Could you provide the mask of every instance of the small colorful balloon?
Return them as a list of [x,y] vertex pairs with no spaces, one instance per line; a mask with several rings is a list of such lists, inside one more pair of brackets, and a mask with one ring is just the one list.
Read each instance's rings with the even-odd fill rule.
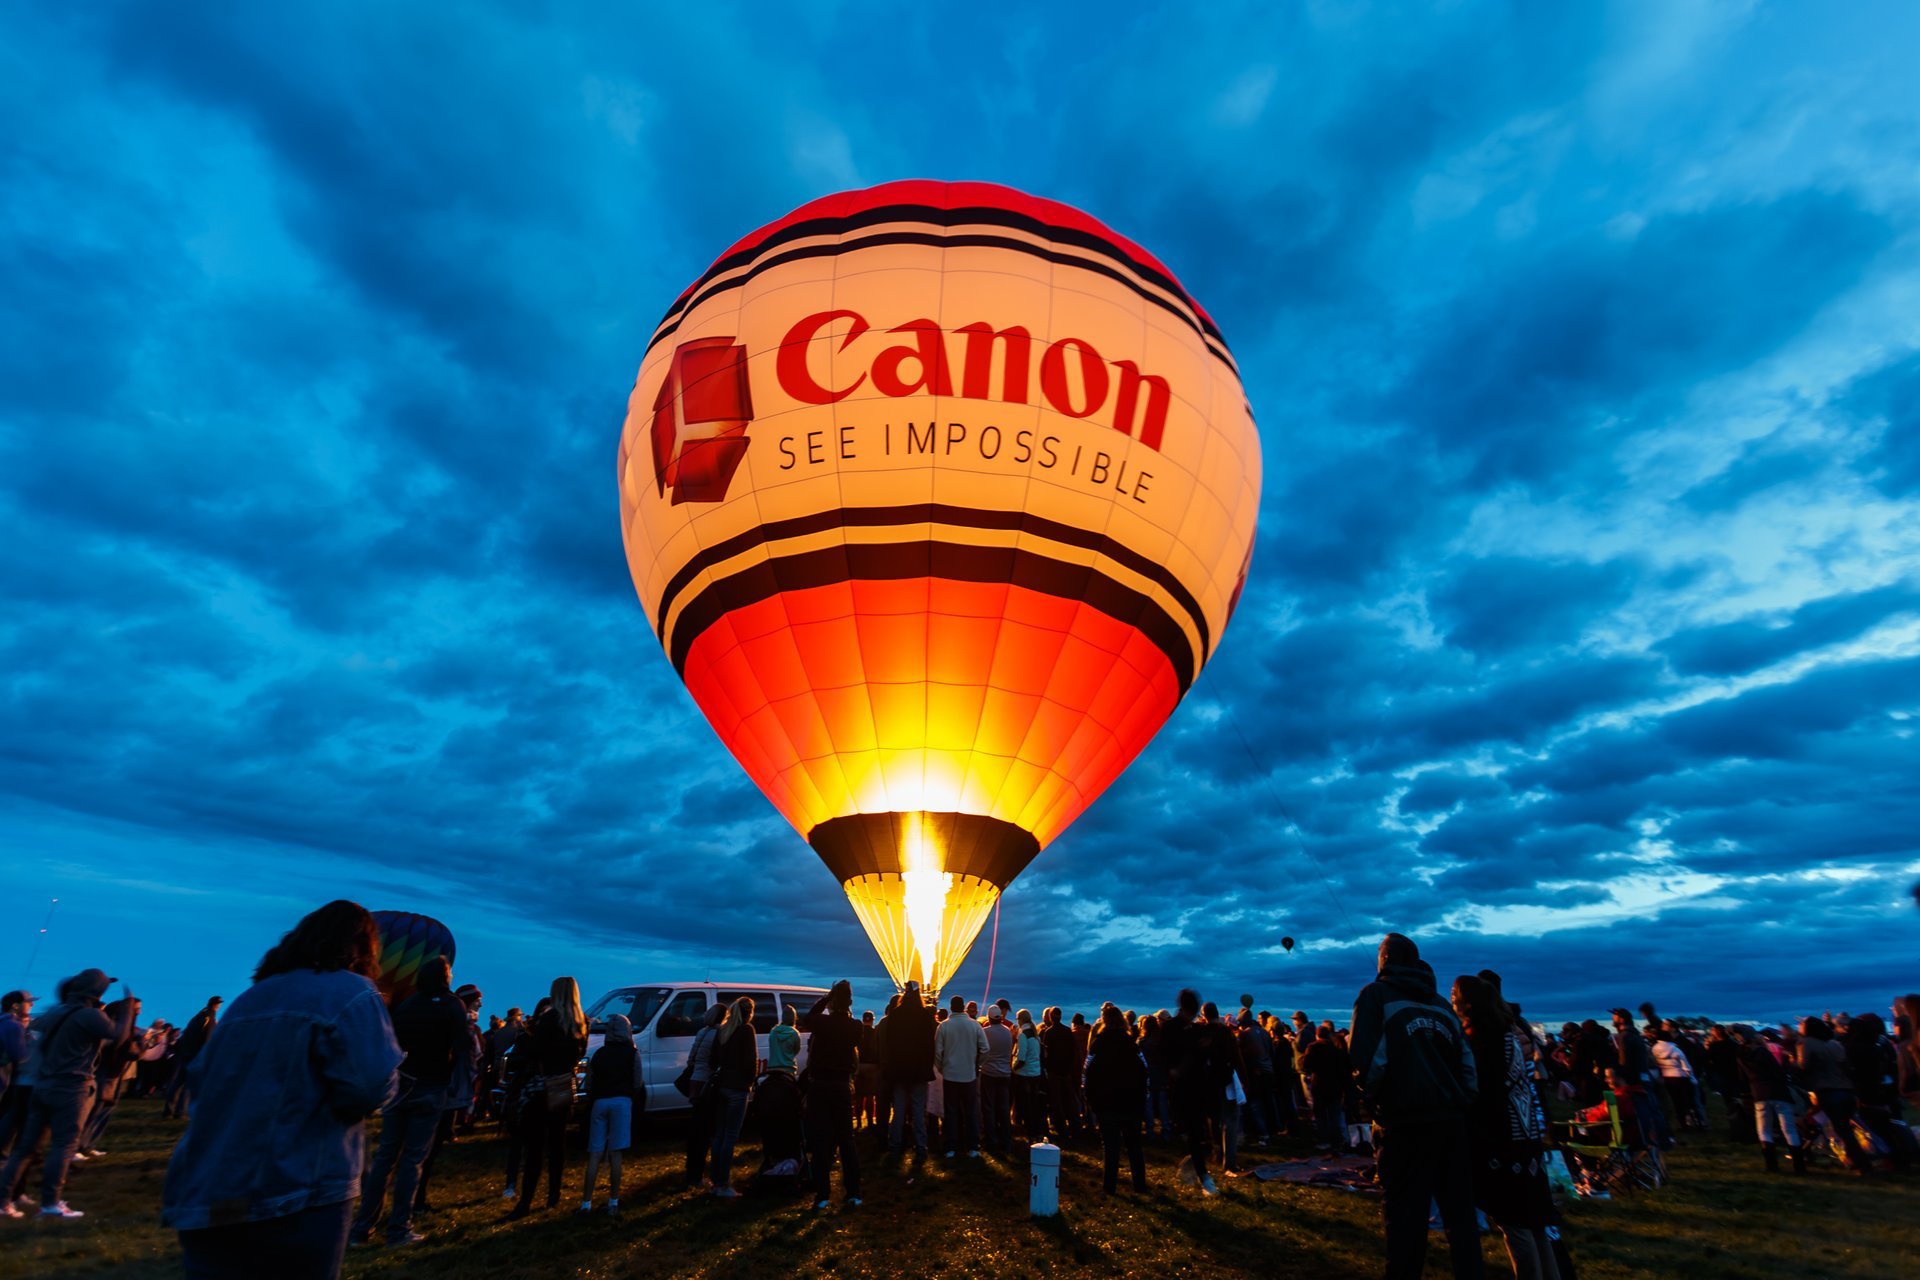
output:
[[451,965],[455,955],[455,940],[446,925],[430,916],[405,911],[377,911],[372,914],[379,931],[381,943],[380,970],[377,984],[390,1006],[397,1005],[413,993],[421,965],[431,958],[444,957]]

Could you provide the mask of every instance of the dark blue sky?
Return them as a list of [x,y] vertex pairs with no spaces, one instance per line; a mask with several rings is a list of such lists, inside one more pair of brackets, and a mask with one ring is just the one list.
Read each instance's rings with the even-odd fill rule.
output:
[[[1873,1006],[1919,984],[1920,918],[1903,898],[1920,865],[1920,431],[1920,15],[1899,2],[1809,13],[1741,4],[1447,5],[1439,16],[1356,6],[1056,6],[970,21],[963,7],[702,5],[644,18],[627,6],[184,5],[9,6],[0,29],[0,677],[0,984],[20,979],[48,898],[63,900],[29,982],[100,962],[176,1019],[243,975],[298,914],[334,895],[441,915],[493,1007],[530,1002],[559,971],[588,988],[670,977],[853,978],[871,996],[885,978],[831,876],[740,775],[675,680],[636,603],[622,559],[614,469],[618,424],[646,336],[676,293],[734,238],[821,193],[902,177],[986,178],[1080,206],[1161,256],[1222,324],[1263,429],[1268,484],[1253,578],[1220,654],[1152,748],[1007,896],[994,987],[1022,1004],[1169,1003],[1177,985],[1311,1010],[1348,1004],[1384,927],[1415,933],[1444,977],[1492,963],[1532,1012],[1639,1002],[1740,1014]],[[979,991],[986,935],[955,986]]]

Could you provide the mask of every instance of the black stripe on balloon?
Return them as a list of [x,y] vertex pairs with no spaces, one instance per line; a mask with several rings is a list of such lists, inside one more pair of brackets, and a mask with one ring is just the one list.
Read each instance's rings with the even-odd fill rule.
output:
[[831,818],[808,831],[806,839],[835,877],[843,883],[864,875],[900,874],[913,868],[905,851],[909,844],[923,840],[941,852],[941,870],[958,875],[970,875],[1004,890],[1040,851],[1036,837],[1013,823],[981,815],[954,813],[864,813]]
[[909,543],[840,545],[770,559],[713,582],[696,594],[681,613],[666,647],[676,671],[683,676],[690,649],[700,636],[726,614],[784,593],[860,580],[893,580],[936,578],[979,583],[1008,584],[1087,605],[1144,634],[1170,661],[1182,697],[1198,672],[1189,636],[1158,602],[1089,566],[1068,563],[1022,549],[917,540]]
[[1025,231],[1036,236],[1098,252],[1125,265],[1138,276],[1175,295],[1188,306],[1201,329],[1225,345],[1224,336],[1175,278],[1137,259],[1112,240],[1082,229],[1058,226],[1026,214],[991,206],[973,206],[949,209],[915,204],[894,204],[865,209],[849,215],[815,218],[786,227],[714,263],[663,316],[663,322],[693,303],[688,299],[702,286],[724,273],[745,265],[769,249],[794,240],[829,235],[895,222],[920,222],[949,228],[962,225],[994,225]]
[[1106,264],[1073,254],[1054,252],[1023,241],[992,235],[940,235],[916,232],[889,232],[847,241],[791,249],[762,260],[737,277],[714,284],[668,311],[646,348],[647,353],[678,330],[686,312],[717,295],[742,287],[762,272],[790,262],[838,255],[864,248],[906,244],[936,247],[982,247],[1004,249],[1024,253],[1058,265],[1075,266],[1106,276],[1163,309],[1201,336],[1206,346],[1238,377],[1237,365],[1221,340],[1184,307]]
[[1187,613],[1201,641],[1203,655],[1211,652],[1210,628],[1199,602],[1170,569],[1104,534],[1054,521],[1030,513],[971,508],[935,503],[892,506],[838,508],[763,524],[704,548],[676,572],[665,587],[655,618],[655,632],[665,635],[667,619],[675,601],[701,572],[765,543],[842,528],[892,527],[935,523],[977,529],[1026,532],[1097,553],[1162,586]]

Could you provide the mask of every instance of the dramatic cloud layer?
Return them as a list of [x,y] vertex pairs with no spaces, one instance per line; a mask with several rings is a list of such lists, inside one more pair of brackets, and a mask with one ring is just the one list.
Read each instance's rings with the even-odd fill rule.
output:
[[[0,894],[9,904],[6,967],[44,991],[55,973],[104,962],[174,1017],[225,989],[299,912],[335,894],[441,914],[493,1005],[528,1002],[562,970],[590,987],[680,975],[885,980],[831,877],[740,776],[675,681],[636,606],[621,556],[612,454],[643,342],[669,300],[732,238],[823,192],[907,176],[988,178],[1080,205],[1158,252],[1220,320],[1247,375],[1270,475],[1253,581],[1223,650],[1159,740],[1006,899],[993,987],[1023,1002],[1168,1004],[1177,985],[1319,1010],[1347,1003],[1384,928],[1414,932],[1444,975],[1492,964],[1536,1012],[1638,1002],[1743,1014],[1872,1005],[1911,987],[1919,921],[1903,899],[1920,847],[1920,90],[1908,64],[1920,21],[1900,3],[1812,17],[1742,5],[1449,6],[1438,17],[1315,6],[985,11],[707,5],[645,18],[614,8],[287,5],[19,6],[0,21],[0,523]],[[958,981],[977,993],[990,957],[986,935]]]

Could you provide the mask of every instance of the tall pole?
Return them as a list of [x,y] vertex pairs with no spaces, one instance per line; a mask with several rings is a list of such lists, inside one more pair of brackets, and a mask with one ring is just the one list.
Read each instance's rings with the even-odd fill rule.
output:
[[58,897],[51,899],[48,912],[35,938],[23,978],[30,977],[42,942],[49,931],[50,925],[59,901]]

